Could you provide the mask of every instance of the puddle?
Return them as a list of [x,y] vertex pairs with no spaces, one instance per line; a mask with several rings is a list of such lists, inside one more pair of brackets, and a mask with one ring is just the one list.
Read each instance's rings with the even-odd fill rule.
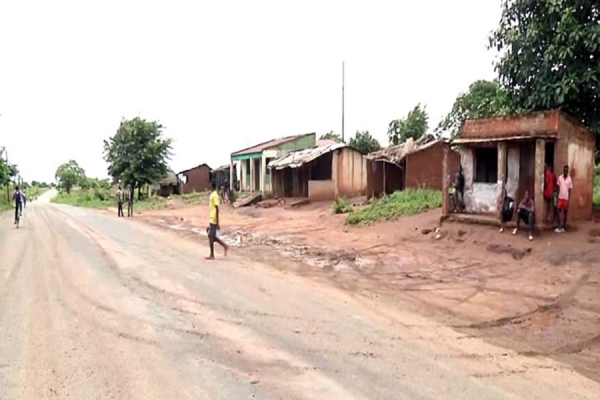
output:
[[[277,251],[282,255],[286,257],[301,261],[311,266],[321,269],[332,269],[337,271],[353,269],[366,269],[372,266],[373,262],[369,260],[359,258],[357,254],[349,251],[339,250],[332,250],[325,248],[310,247],[305,245],[300,245],[293,242],[292,238],[286,236],[263,232],[246,232],[237,230],[232,232],[224,231],[218,235],[227,245],[234,247],[245,247],[253,245],[268,246]],[[156,223],[178,231],[188,231],[204,237],[208,236],[206,228],[187,226],[184,224],[171,224],[163,219],[155,219]]]

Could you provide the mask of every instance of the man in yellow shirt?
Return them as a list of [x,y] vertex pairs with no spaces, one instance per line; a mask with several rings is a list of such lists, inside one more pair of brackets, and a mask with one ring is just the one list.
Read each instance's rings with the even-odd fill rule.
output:
[[215,181],[211,181],[211,187],[212,191],[209,198],[209,205],[210,219],[208,231],[209,244],[210,248],[210,255],[205,258],[208,260],[214,260],[214,243],[216,242],[220,244],[224,249],[224,255],[226,256],[228,252],[229,248],[222,240],[217,237],[217,232],[220,228],[219,221],[219,195],[216,189],[217,186]]

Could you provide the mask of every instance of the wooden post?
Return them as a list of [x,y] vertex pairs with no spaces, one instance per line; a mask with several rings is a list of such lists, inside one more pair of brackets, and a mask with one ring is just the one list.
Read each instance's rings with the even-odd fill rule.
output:
[[232,158],[230,161],[230,191],[233,192],[234,190],[234,166],[235,164]]
[[442,174],[442,217],[447,216],[449,213],[448,205],[449,187],[448,162],[448,157],[449,145],[444,143],[443,147],[443,151]]
[[497,175],[497,196],[496,200],[497,210],[497,215],[499,219],[501,218],[502,208],[502,191],[506,184],[507,178],[506,174],[507,170],[507,142],[499,142],[498,145],[498,155],[497,166],[498,170]]
[[383,191],[382,189],[383,194],[387,194],[386,189],[386,169],[387,165],[385,161],[382,162],[383,172]]
[[537,139],[536,142],[535,156],[534,193],[533,193],[535,205],[535,223],[539,228],[544,219],[544,208],[543,189],[545,162],[545,139]]

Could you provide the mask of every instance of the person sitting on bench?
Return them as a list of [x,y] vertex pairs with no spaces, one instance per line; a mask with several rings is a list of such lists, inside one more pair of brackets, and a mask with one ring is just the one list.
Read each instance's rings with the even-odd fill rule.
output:
[[529,241],[533,240],[532,232],[533,230],[535,220],[534,207],[534,200],[529,196],[529,192],[526,191],[523,199],[519,205],[518,210],[518,214],[517,225],[513,232],[513,236],[517,234],[521,221],[527,224],[529,228]]

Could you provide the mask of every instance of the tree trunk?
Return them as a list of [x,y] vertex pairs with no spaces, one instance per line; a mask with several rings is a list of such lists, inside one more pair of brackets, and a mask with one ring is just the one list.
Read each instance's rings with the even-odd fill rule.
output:
[[138,187],[138,200],[139,202],[142,198],[141,190],[142,186],[142,184],[139,184]]

